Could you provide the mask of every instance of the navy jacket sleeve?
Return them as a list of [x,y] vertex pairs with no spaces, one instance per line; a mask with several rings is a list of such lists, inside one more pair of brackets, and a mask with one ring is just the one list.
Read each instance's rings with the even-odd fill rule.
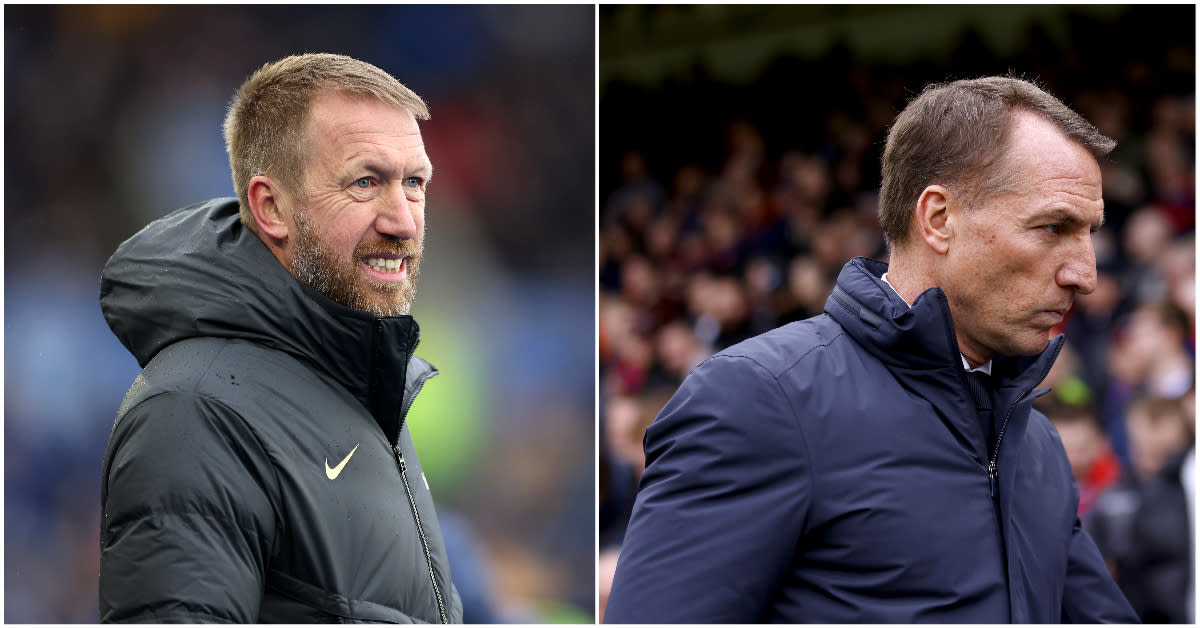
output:
[[1062,607],[1062,623],[1139,623],[1139,619],[1111,576],[1100,552],[1091,537],[1082,529],[1080,522],[1076,517],[1068,558],[1067,572],[1064,587]]
[[221,622],[256,623],[275,526],[274,510],[261,485],[266,456],[242,419],[221,403],[192,393],[167,393],[148,398],[127,411],[116,424],[105,462],[102,495],[100,609],[103,622],[198,623]]
[[648,461],[620,555],[605,615],[605,623],[744,623],[761,621],[795,552],[804,525],[811,487],[807,451],[790,400],[773,376],[750,358],[716,355],[689,376],[649,428],[643,440]]

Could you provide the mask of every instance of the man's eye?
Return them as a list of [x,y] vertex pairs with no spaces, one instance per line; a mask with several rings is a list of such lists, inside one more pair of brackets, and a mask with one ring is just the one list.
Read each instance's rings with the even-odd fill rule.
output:
[[1056,234],[1061,231],[1061,225],[1057,224],[1051,224],[1047,225],[1043,225],[1041,228],[1049,233]]
[[371,177],[363,177],[354,181],[353,185],[361,189],[366,189],[370,187],[371,183]]
[[419,188],[422,184],[422,179],[414,176],[406,178],[405,183],[408,187]]

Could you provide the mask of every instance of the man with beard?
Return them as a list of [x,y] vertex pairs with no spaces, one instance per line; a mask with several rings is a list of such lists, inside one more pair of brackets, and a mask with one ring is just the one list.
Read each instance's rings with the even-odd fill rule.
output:
[[230,106],[224,129],[238,199],[217,199],[182,209],[154,222],[120,246],[101,275],[101,305],[109,326],[143,366],[118,412],[103,465],[101,542],[100,611],[105,622],[461,622],[461,602],[453,585],[433,503],[404,419],[416,393],[437,370],[412,354],[418,342],[418,324],[409,316],[422,250],[426,188],[433,173],[416,120],[429,119],[425,102],[391,76],[368,63],[337,55],[305,54],[265,65],[244,82]]

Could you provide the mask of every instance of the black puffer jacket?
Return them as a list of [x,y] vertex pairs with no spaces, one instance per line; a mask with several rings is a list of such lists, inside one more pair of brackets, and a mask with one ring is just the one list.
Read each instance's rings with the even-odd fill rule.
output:
[[119,410],[103,464],[100,599],[102,621],[187,622],[460,622],[462,605],[452,583],[433,503],[404,420],[413,398],[436,369],[413,355],[419,331],[412,317],[377,317],[337,305],[288,273],[255,235],[239,223],[236,199],[220,199],[183,209],[155,222],[121,245],[103,270],[100,305],[111,328],[144,368]]

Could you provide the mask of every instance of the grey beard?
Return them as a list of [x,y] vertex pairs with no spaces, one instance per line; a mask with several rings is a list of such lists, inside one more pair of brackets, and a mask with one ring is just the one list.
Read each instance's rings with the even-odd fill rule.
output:
[[363,287],[353,261],[357,256],[352,257],[351,266],[348,268],[339,263],[338,259],[318,238],[304,209],[300,209],[296,215],[297,232],[295,242],[295,249],[290,270],[292,274],[335,302],[349,308],[370,313],[376,316],[397,316],[409,314],[414,298],[419,269],[420,254],[410,255],[407,262],[407,279],[401,284],[373,284],[377,291],[392,297],[386,305],[375,302]]

